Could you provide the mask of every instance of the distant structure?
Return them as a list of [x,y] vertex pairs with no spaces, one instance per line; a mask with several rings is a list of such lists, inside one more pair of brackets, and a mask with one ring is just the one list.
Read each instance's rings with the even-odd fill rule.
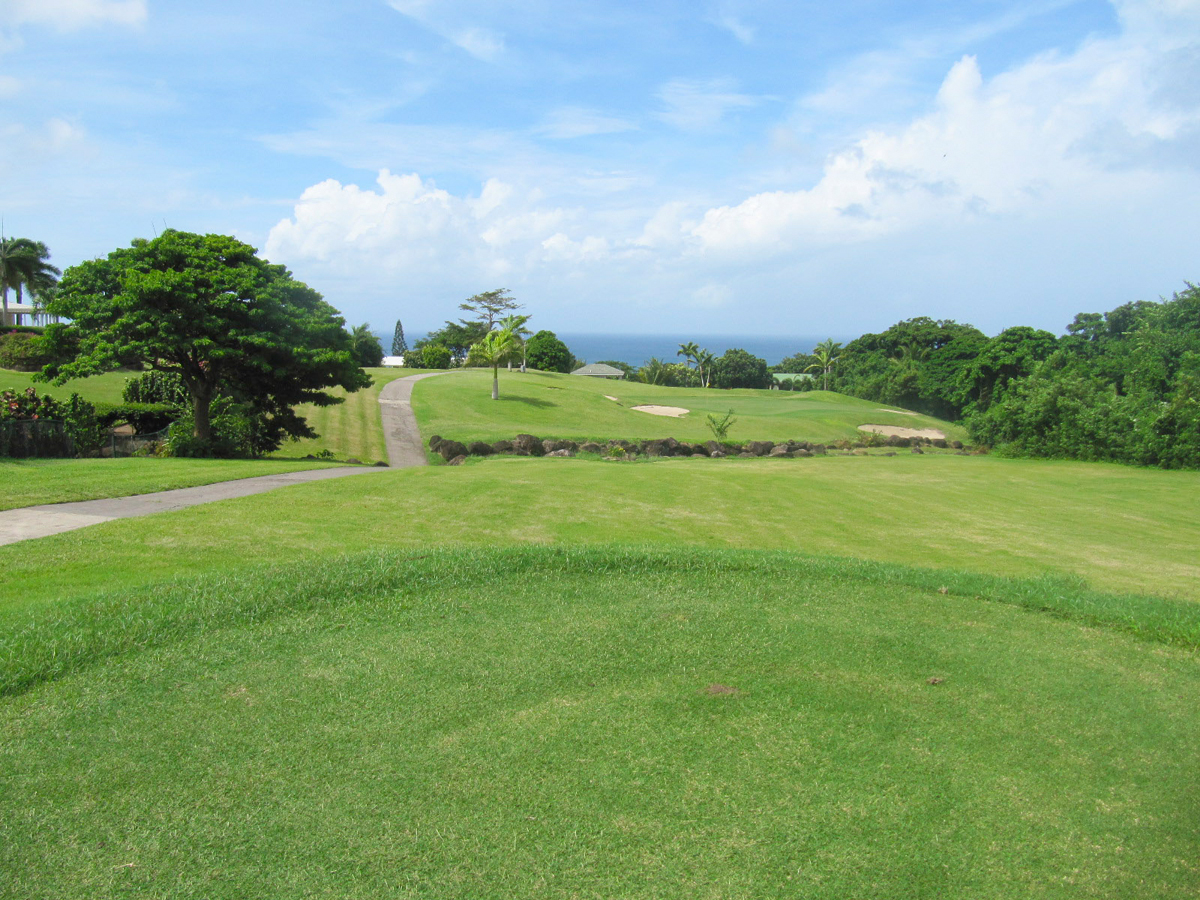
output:
[[52,316],[39,306],[31,304],[9,302],[7,306],[10,322],[6,323],[0,322],[0,326],[10,324],[16,326],[27,325],[40,326],[59,321],[58,316]]
[[404,364],[404,356],[384,356],[382,359],[381,366],[386,367],[402,367]]
[[622,370],[600,363],[596,363],[581,367],[570,374],[594,377],[617,379],[623,379],[625,374]]

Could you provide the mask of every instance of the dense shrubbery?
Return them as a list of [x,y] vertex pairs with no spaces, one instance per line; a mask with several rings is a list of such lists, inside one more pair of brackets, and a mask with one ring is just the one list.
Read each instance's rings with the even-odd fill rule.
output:
[[[1191,285],[1165,302],[1131,302],[1109,312],[1078,314],[1063,337],[1024,326],[1010,328],[990,339],[968,324],[920,318],[900,322],[880,334],[867,334],[840,348],[830,387],[843,393],[944,418],[964,421],[975,441],[1008,454],[1113,461],[1167,467],[1200,467],[1200,288]],[[783,361],[775,371],[804,371],[815,357],[800,353]]]
[[6,390],[0,393],[0,445],[0,455],[13,455],[15,451],[11,441],[17,434],[10,426],[20,422],[39,423],[62,422],[62,435],[68,440],[55,452],[38,453],[40,455],[67,455],[88,456],[96,452],[102,444],[105,430],[98,421],[95,406],[73,393],[68,401],[62,401],[48,395],[38,395],[33,387],[20,392]]
[[39,371],[54,358],[42,336],[30,331],[12,331],[0,335],[0,368],[28,372]]

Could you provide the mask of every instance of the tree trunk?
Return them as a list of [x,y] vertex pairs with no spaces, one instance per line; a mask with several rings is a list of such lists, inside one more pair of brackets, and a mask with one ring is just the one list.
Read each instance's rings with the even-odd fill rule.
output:
[[498,388],[498,364],[493,366],[493,377],[492,394],[491,396],[493,400],[498,400],[499,395]]
[[211,422],[210,418],[211,392],[203,394],[192,394],[194,425],[193,437],[206,441],[211,440]]

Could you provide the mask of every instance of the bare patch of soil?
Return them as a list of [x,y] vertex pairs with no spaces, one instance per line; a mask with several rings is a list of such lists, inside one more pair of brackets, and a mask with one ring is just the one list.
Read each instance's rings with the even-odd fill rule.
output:
[[910,416],[917,416],[919,413],[907,410],[903,410],[883,408],[879,408],[875,411]]
[[940,430],[932,428],[920,429],[874,424],[864,424],[857,427],[860,431],[877,433],[887,436],[895,436],[905,438],[916,438],[945,439],[946,435]]
[[734,695],[740,694],[740,690],[736,687],[715,683],[705,688],[704,693],[711,696]]

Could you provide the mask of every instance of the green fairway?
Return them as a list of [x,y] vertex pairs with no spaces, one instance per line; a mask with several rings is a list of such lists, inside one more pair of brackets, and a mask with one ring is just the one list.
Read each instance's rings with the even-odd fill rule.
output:
[[[888,411],[879,404],[821,391],[802,393],[772,391],[671,388],[631,382],[546,373],[500,372],[500,400],[490,400],[491,370],[464,370],[418,383],[413,394],[413,406],[424,437],[435,434],[461,441],[509,439],[519,433],[578,440],[674,438],[691,442],[712,439],[705,417],[710,413],[720,417],[733,408],[737,420],[729,432],[729,440],[805,440],[819,442],[862,438],[858,425],[871,424],[940,429],[951,439],[965,439],[965,431],[935,418]],[[689,414],[678,418],[651,415],[630,409],[639,405],[661,405],[689,409]]]
[[332,464],[315,461],[121,458],[117,459],[38,459],[20,460],[0,459],[0,510],[43,504],[125,496],[327,466]]
[[68,399],[72,393],[77,393],[86,400],[95,403],[104,403],[119,404],[123,402],[122,394],[127,380],[137,376],[138,372],[122,371],[112,372],[83,379],[77,379],[60,386],[42,382],[34,382],[31,373],[0,369],[0,390],[8,390],[23,391],[32,386],[40,395],[48,394],[60,399]]
[[356,458],[365,463],[388,460],[383,434],[378,399],[381,388],[391,381],[428,370],[388,368],[371,368],[366,370],[375,382],[372,386],[349,394],[339,388],[329,389],[331,395],[344,398],[344,403],[322,407],[306,404],[298,406],[297,410],[319,434],[317,438],[285,443],[275,456],[290,457],[319,454],[326,450],[339,460]]
[[136,520],[114,522],[38,540],[35,553],[23,544],[0,548],[0,565],[7,575],[0,590],[0,615],[13,605],[51,601],[99,586],[143,585],[172,575],[232,570],[264,560],[306,559],[321,553],[461,543],[495,546],[519,543],[619,543],[764,549],[775,548],[987,573],[1035,576],[1047,573],[1076,576],[1099,589],[1200,600],[1200,565],[1194,548],[1200,545],[1200,474],[1100,465],[974,457],[901,455],[780,460],[665,460],[641,463],[509,458],[487,460],[463,467],[431,467],[303,486]]
[[25,898],[182,897],[804,897],[1195,897],[1200,720],[1193,714],[1200,678],[1194,654],[974,599],[972,580],[948,579],[949,593],[914,586],[905,570],[874,571],[769,554],[530,549],[514,551],[422,552],[413,557],[372,554],[178,585],[143,601],[125,594],[59,606],[4,653],[9,666],[49,664],[91,647],[106,655],[55,678],[52,667],[20,693],[0,699],[0,895]]

